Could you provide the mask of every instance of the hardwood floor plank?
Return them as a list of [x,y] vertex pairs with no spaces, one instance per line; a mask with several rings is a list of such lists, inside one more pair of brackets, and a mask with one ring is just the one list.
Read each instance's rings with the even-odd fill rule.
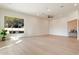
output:
[[61,36],[47,35],[49,36],[45,35],[47,36],[43,36],[31,37],[24,37],[20,38],[17,40],[12,40],[12,39],[4,41],[0,41],[0,54],[3,55],[78,55],[79,53],[79,41],[75,38]]

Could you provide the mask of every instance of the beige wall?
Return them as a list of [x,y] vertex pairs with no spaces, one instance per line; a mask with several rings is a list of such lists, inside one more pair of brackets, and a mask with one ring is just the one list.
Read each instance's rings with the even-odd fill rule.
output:
[[24,19],[24,28],[25,32],[24,35],[27,36],[40,35],[44,35],[48,34],[48,20],[40,18],[33,16],[25,14],[24,14],[17,12],[16,12],[9,10],[0,9],[0,27],[3,27],[4,25],[4,16],[12,16],[22,18]]

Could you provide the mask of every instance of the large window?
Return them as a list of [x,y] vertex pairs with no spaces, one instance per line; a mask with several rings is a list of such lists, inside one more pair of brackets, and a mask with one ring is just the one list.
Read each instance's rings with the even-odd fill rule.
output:
[[6,16],[4,18],[4,26],[7,31],[8,29],[8,32],[13,34],[16,33],[24,33],[24,19],[14,17]]

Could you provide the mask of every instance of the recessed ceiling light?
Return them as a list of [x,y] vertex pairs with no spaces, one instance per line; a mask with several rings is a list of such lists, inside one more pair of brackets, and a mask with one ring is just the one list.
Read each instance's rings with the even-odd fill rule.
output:
[[51,11],[52,10],[48,8],[47,11]]
[[74,5],[76,8],[77,4],[77,3],[75,3]]

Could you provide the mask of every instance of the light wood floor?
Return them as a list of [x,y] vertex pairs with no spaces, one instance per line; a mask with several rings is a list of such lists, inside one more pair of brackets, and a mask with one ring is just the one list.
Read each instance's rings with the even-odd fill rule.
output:
[[67,37],[55,36],[47,35],[45,36],[31,37],[18,38],[18,37],[8,40],[4,41],[0,41],[0,54],[3,55],[65,55],[63,54],[68,55],[74,55],[75,53],[75,55],[79,54],[79,41],[75,38],[71,38]]

